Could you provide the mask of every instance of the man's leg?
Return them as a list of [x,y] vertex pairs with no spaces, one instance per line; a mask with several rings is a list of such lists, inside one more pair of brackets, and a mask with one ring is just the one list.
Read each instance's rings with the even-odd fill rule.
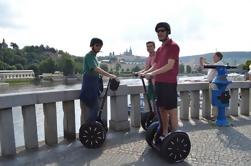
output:
[[160,112],[162,124],[162,127],[163,133],[161,134],[166,135],[168,134],[169,118],[168,109],[167,111],[164,107],[160,107]]
[[178,123],[177,110],[176,108],[166,111],[168,112],[170,116],[169,120],[170,118],[171,125],[172,129],[171,127],[171,131],[175,131],[178,127]]
[[98,97],[95,102],[95,104],[92,104],[94,105],[90,107],[90,110],[89,115],[91,116],[88,117],[88,121],[96,121],[97,119],[99,108],[99,106]]
[[99,109],[99,105],[98,98],[95,102],[95,104],[93,106],[89,107],[83,102],[80,99],[81,115],[81,124],[85,123],[86,122],[92,121],[96,121]]
[[90,116],[89,113],[90,115],[89,111],[90,113],[89,109],[84,102],[80,100],[81,115],[80,119],[81,125],[85,123],[87,120],[87,118]]

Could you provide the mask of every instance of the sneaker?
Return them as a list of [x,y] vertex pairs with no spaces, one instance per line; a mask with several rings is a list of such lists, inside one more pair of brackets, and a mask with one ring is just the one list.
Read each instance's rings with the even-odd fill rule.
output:
[[155,134],[154,139],[153,141],[155,145],[159,145],[164,139],[166,137],[162,135],[158,136],[158,134]]

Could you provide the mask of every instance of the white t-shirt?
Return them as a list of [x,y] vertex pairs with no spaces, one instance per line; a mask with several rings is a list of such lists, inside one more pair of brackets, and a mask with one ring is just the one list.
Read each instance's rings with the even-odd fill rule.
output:
[[[207,75],[207,80],[210,82],[214,79],[217,73],[217,70],[215,69],[209,69]],[[222,61],[217,61],[219,62],[212,64],[215,65],[224,65]]]
[[249,75],[251,75],[251,68],[248,72]]

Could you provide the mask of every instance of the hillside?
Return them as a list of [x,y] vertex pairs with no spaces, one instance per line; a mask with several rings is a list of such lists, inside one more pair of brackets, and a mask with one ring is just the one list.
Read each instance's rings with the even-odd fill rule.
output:
[[[251,52],[244,52],[238,51],[240,52],[222,52],[223,54],[223,61],[226,65],[228,63],[230,65],[237,65],[244,64],[247,60],[251,60]],[[202,57],[206,58],[207,62],[211,63],[212,61],[212,59],[213,53],[206,53],[208,54],[204,54],[188,56],[180,57],[181,64],[182,63],[190,65],[199,64],[199,58]]]

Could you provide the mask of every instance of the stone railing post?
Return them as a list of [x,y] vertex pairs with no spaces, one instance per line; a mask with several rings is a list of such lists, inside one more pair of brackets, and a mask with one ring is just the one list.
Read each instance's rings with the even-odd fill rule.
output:
[[110,123],[110,128],[115,130],[118,131],[125,130],[129,130],[130,126],[129,127],[128,114],[128,104],[127,100],[128,88],[126,85],[120,85],[120,86],[117,91],[113,92],[111,92],[110,102],[111,106],[110,105],[111,111],[111,119],[109,125]]
[[238,116],[238,88],[234,88],[230,90],[232,91],[231,92],[230,97],[231,95],[230,102],[230,115],[234,116]]
[[202,106],[202,117],[206,119],[209,119],[210,117],[211,107],[209,91],[208,89],[204,89],[202,92],[203,97]]
[[58,143],[57,136],[57,126],[56,109],[56,103],[54,102],[52,103],[47,103],[43,104],[44,112],[44,120],[45,138],[45,143],[50,146],[54,145]]
[[190,101],[189,92],[187,91],[180,91],[180,97],[181,101],[180,108],[180,119],[183,120],[188,120],[189,118],[189,107]]
[[131,113],[130,111],[131,125],[133,127],[140,127],[140,121],[141,117],[140,108],[140,94],[132,94],[131,97]]
[[12,110],[11,108],[8,108],[4,109],[0,109],[0,134],[1,148],[2,156],[16,155],[16,150],[14,134],[14,128],[13,121]]
[[24,129],[24,137],[25,145],[26,149],[38,148],[38,140],[37,129],[36,116],[35,105],[25,105],[27,106],[22,106],[23,125]]
[[64,116],[63,120],[64,130],[64,138],[66,138],[68,140],[72,140],[76,139],[76,135],[75,118],[75,109],[74,100],[70,101],[63,101],[63,106]]
[[197,90],[196,91],[192,91],[191,94],[191,118],[194,118],[199,119],[200,102],[200,94],[199,92],[201,91]]
[[249,106],[250,99],[249,98],[249,89],[247,88],[242,88],[241,91],[241,114],[244,115],[248,116],[250,115]]

